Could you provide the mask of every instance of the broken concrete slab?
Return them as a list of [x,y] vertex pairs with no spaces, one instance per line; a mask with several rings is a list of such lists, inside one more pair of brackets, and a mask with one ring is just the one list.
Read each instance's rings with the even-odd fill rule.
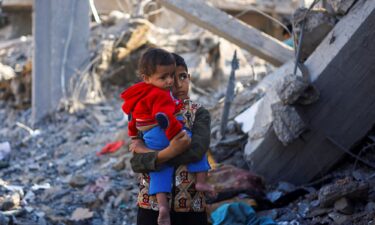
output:
[[[375,80],[372,75],[375,71],[374,58],[375,43],[371,41],[375,38],[375,26],[372,22],[375,18],[375,2],[362,0],[357,2],[349,14],[340,21],[305,63],[310,73],[310,79],[321,94],[320,100],[313,105],[296,107],[303,120],[308,124],[310,131],[304,134],[302,138],[287,146],[283,146],[270,128],[273,120],[271,105],[280,100],[273,88],[286,74],[292,73],[294,63],[286,64],[265,78],[257,87],[254,92],[260,89],[266,93],[249,120],[254,122],[252,128],[249,132],[249,139],[245,149],[245,153],[248,163],[253,171],[264,176],[271,182],[283,180],[298,184],[309,181],[316,176],[325,172],[345,154],[336,144],[337,143],[348,150],[371,129],[375,115],[375,96],[367,94],[372,92],[372,88],[375,84]],[[334,144],[329,140],[335,140]]]
[[328,0],[328,2],[331,6],[335,12],[336,14],[341,15],[345,15],[353,5],[356,0]]
[[339,225],[350,222],[351,220],[349,216],[345,215],[335,212],[332,212],[327,215],[336,223],[334,224],[337,224]]
[[271,106],[272,110],[272,115],[274,119],[273,124],[273,128],[275,133],[278,138],[285,146],[292,142],[296,139],[307,129],[306,125],[299,115],[295,108],[291,106],[280,103],[276,103]]
[[295,74],[289,74],[283,78],[282,82],[278,83],[276,87],[276,90],[279,97],[284,104],[291,104],[295,103],[309,85],[308,81],[306,81],[303,77],[294,75]]
[[89,26],[89,3],[85,1],[72,0],[66,1],[61,1],[35,0],[34,5],[33,28],[34,39],[33,44],[34,48],[32,72],[32,117],[34,122],[38,122],[43,117],[57,109],[63,97],[65,101],[70,93],[70,78],[79,71],[90,59],[88,48]]
[[282,0],[274,1],[270,1],[248,0],[209,0],[210,4],[211,3],[216,7],[224,10],[237,11],[241,11],[253,9],[259,10],[272,14],[277,13],[285,15],[289,15],[292,14],[299,4],[297,1]]
[[308,58],[311,54],[333,28],[335,25],[336,21],[335,17],[326,10],[322,8],[316,9],[312,9],[309,13],[307,8],[301,8],[295,11],[293,16],[294,30],[297,36],[298,41],[301,34],[303,21],[305,21],[304,29],[304,36],[303,36],[300,59],[304,60]]
[[279,66],[293,58],[294,54],[292,48],[272,37],[239,21],[231,16],[209,5],[205,2],[200,0],[187,1],[167,0],[160,0],[159,2],[165,7],[175,12],[184,17],[188,20],[210,31],[215,34],[220,36],[259,57],[275,65]]
[[[366,199],[368,195],[369,185],[369,183],[363,182],[359,182],[351,180],[351,179],[346,178],[337,181],[333,184],[327,185],[320,189],[319,194],[319,201],[321,206],[323,207],[327,207],[333,205],[338,200],[345,197],[350,198],[357,199]],[[344,205],[345,204],[337,203],[340,205]]]
[[334,203],[334,207],[337,211],[346,215],[350,215],[353,214],[354,210],[354,208],[352,204],[348,198],[344,197],[342,198],[341,198]]

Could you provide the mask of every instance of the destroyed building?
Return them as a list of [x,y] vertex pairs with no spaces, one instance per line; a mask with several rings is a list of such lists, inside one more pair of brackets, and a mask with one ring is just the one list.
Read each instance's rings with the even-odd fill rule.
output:
[[139,57],[147,48],[155,46],[178,53],[186,59],[192,79],[191,98],[203,104],[211,113],[211,143],[210,152],[213,162],[210,181],[218,189],[218,196],[208,199],[207,210],[212,224],[220,224],[214,219],[215,210],[229,203],[243,203],[256,210],[245,215],[254,220],[266,216],[278,224],[375,224],[375,144],[374,127],[375,109],[373,92],[375,68],[375,1],[369,0],[192,0],[124,1],[74,0],[60,1],[38,0],[2,0],[0,4],[0,186],[0,224],[135,224],[136,214],[137,175],[131,169],[129,162],[132,156],[128,149],[127,119],[121,110],[120,91],[138,81],[136,68]]

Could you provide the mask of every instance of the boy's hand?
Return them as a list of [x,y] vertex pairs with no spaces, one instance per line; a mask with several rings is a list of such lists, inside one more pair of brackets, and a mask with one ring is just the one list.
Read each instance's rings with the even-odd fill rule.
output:
[[133,152],[134,153],[147,153],[152,151],[150,150],[145,146],[143,141],[140,139],[133,139],[135,140],[131,140],[131,144],[129,146],[129,151]]
[[182,131],[175,136],[170,142],[170,147],[173,151],[173,154],[176,156],[184,152],[190,147],[191,139],[184,129]]

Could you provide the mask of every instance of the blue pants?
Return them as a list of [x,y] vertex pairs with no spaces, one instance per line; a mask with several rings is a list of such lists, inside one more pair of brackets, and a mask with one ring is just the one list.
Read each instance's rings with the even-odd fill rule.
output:
[[[149,194],[153,195],[157,193],[170,193],[171,191],[173,171],[175,168],[165,165],[158,171],[154,172],[150,172],[150,183]],[[154,150],[159,151],[169,146],[169,141],[166,136],[164,130],[157,126],[144,132],[143,138],[145,143],[148,148]],[[188,171],[192,173],[208,171],[210,168],[206,154],[201,160],[195,163],[191,163],[187,165]],[[187,130],[187,132],[191,138],[191,132]]]

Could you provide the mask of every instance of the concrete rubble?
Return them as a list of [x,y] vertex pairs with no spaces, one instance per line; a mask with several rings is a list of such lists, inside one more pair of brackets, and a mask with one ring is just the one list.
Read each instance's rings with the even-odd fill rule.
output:
[[281,142],[286,146],[291,143],[301,135],[307,128],[307,126],[294,108],[290,106],[286,106],[280,103],[276,103],[271,106],[272,110],[272,115],[274,119],[273,124],[273,128],[276,135]]
[[335,13],[339,15],[345,15],[353,5],[355,1],[356,0],[328,0],[329,4],[331,5],[334,10]]
[[[365,1],[358,1],[347,15],[341,19],[313,53],[305,62],[308,72],[307,76],[319,95],[319,99],[306,106],[297,104],[293,105],[302,119],[307,125],[306,131],[297,139],[286,147],[279,141],[272,128],[274,118],[272,114],[272,105],[281,101],[275,87],[289,74],[293,74],[294,62],[284,65],[262,80],[252,93],[257,93],[261,90],[265,92],[264,97],[260,98],[257,103],[246,109],[243,113],[253,112],[246,118],[250,118],[241,122],[253,125],[245,131],[250,135],[245,149],[245,153],[248,163],[253,171],[263,175],[270,181],[284,180],[298,184],[305,183],[322,173],[325,173],[336,163],[365,135],[372,129],[371,116],[367,117],[367,112],[361,110],[353,111],[347,109],[348,105],[359,104],[351,109],[357,109],[364,104],[368,106],[372,104],[354,100],[352,95],[354,88],[350,83],[346,84],[334,74],[344,74],[371,77],[373,66],[371,60],[365,61],[358,58],[349,60],[345,60],[351,53],[355,44],[367,40],[365,34],[372,26],[370,22],[373,15],[374,7],[373,2]],[[367,48],[356,48],[358,57],[369,58]],[[348,112],[365,116],[363,121],[348,117]],[[369,79],[358,87],[358,94],[366,89]],[[359,68],[367,68],[365,72],[358,72],[353,71],[359,63],[363,63]],[[343,96],[337,93],[347,93],[346,102],[341,102]],[[305,76],[303,71],[297,70],[296,76]],[[342,130],[339,126],[348,126],[349,133]],[[238,95],[248,95],[250,92],[244,92]],[[363,93],[363,99],[367,99],[367,95]],[[236,120],[243,115],[235,115]],[[357,128],[358,123],[363,124]],[[343,92],[338,91],[341,87]],[[348,62],[353,63],[351,67]]]
[[303,28],[304,36],[305,37],[303,40],[301,50],[301,54],[300,56],[303,61],[308,58],[311,54],[333,28],[335,26],[336,20],[334,16],[330,14],[327,10],[321,8],[317,9],[313,9],[308,12],[308,9],[304,8],[303,9],[299,9],[294,13],[293,18],[294,30],[297,36],[300,36]]
[[[313,152],[320,159],[317,163],[311,155],[299,158],[299,154],[307,154],[306,145],[319,147],[309,133],[319,126],[311,121],[317,117],[305,112],[327,100],[330,93],[319,78],[330,62],[336,63],[336,56],[346,51],[343,46],[353,38],[369,43],[357,35],[366,27],[353,29],[362,24],[368,25],[367,17],[374,18],[371,1],[327,0],[335,15],[330,14],[328,9],[313,9],[305,19],[306,9],[300,9],[294,15],[296,41],[301,33],[301,22],[306,19],[301,59],[305,64],[294,73],[294,62],[288,62],[278,68],[242,49],[224,38],[213,34],[188,22],[173,12],[155,4],[156,11],[144,17],[134,16],[134,12],[114,11],[101,15],[101,23],[91,24],[89,45],[90,61],[72,80],[72,94],[69,98],[68,108],[60,108],[37,123],[32,124],[31,94],[32,48],[30,36],[0,42],[0,163],[0,225],[23,224],[47,225],[52,224],[136,224],[136,195],[138,191],[138,176],[131,170],[129,161],[132,155],[128,150],[129,138],[126,134],[127,120],[121,110],[119,94],[126,87],[136,82],[136,63],[143,50],[151,46],[161,47],[179,53],[186,59],[192,79],[191,98],[202,103],[211,112],[212,122],[210,154],[216,163],[209,180],[219,192],[217,196],[208,197],[207,212],[212,212],[224,203],[241,202],[253,206],[259,216],[269,216],[279,225],[302,224],[375,224],[375,129],[364,126],[355,142],[346,138],[337,154],[329,155],[331,148],[323,148]],[[240,62],[240,69],[236,71],[236,97],[232,103],[225,139],[220,135],[220,123],[226,84],[231,68],[229,63],[235,49]],[[266,12],[281,13],[294,11],[299,4],[295,1],[289,1],[288,7],[273,11],[272,6],[279,3],[267,0],[258,6]],[[215,1],[211,3],[224,10],[238,10],[239,1]],[[349,88],[340,89],[336,83],[344,80],[343,74],[333,72],[337,77],[331,80],[326,79],[339,93],[350,92]],[[113,141],[124,141],[119,149],[112,153],[101,153],[102,148]],[[361,23],[344,24],[353,16],[360,15]],[[354,160],[343,152],[347,148],[358,154]],[[324,107],[319,111],[314,110],[315,115],[324,114]],[[325,147],[335,144],[324,140]],[[362,117],[358,116],[355,122],[360,123]],[[330,52],[321,56],[323,49]],[[374,45],[366,44],[370,51]],[[363,102],[364,112],[368,102]]]

